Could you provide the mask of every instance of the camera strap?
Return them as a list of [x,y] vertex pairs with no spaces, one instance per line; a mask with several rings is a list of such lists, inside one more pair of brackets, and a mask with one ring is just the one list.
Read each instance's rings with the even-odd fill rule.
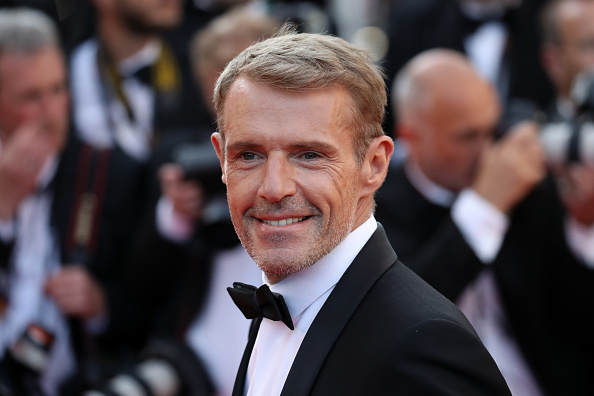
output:
[[101,220],[101,215],[106,189],[109,164],[111,149],[95,149],[87,144],[83,144],[79,157],[72,210],[69,220],[66,243],[66,253],[69,260],[79,264],[87,265],[90,258],[96,251]]
[[[181,73],[178,61],[172,50],[165,41],[161,41],[161,47],[160,52],[155,62],[147,66],[140,68],[133,76],[152,89],[155,94],[155,104],[153,117],[154,121],[159,119],[158,113],[161,107],[171,101],[171,97],[175,97],[180,93],[182,88]],[[125,92],[123,86],[123,78],[118,69],[115,63],[109,55],[104,46],[100,45],[97,51],[97,64],[102,85],[104,89],[104,93],[106,104],[107,116],[111,117],[108,104],[110,97],[117,99],[124,107],[130,123],[134,124],[138,124],[137,117]],[[113,129],[116,127],[113,118],[110,123]]]
[[8,308],[9,298],[9,261],[13,251],[14,243],[5,243],[0,240],[0,320],[2,319],[5,313]]

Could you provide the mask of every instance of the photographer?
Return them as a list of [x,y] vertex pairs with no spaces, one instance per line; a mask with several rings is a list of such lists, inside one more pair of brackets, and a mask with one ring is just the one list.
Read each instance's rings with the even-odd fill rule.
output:
[[[539,137],[538,125],[532,121],[518,124],[494,141],[494,133],[500,118],[500,105],[492,85],[485,81],[461,54],[447,50],[429,50],[415,57],[401,72],[392,91],[398,110],[398,138],[403,140],[407,150],[405,161],[390,168],[385,183],[378,192],[376,217],[384,226],[402,261],[438,290],[456,303],[467,316],[496,362],[514,395],[590,395],[594,390],[594,383],[589,373],[594,369],[591,357],[594,350],[589,327],[580,323],[594,303],[594,273],[580,259],[594,243],[593,236],[584,235],[582,240],[566,232],[566,225],[572,218],[559,200],[554,181],[546,171],[546,160]],[[577,257],[567,244],[573,242],[581,254]]]
[[[128,395],[131,389],[143,389],[147,395],[231,395],[236,371],[240,361],[248,331],[249,323],[236,308],[228,295],[226,287],[236,281],[256,283],[261,281],[261,272],[240,244],[230,219],[220,165],[212,144],[201,131],[179,131],[161,142],[161,151],[157,153],[161,196],[156,206],[154,224],[145,229],[132,263],[130,274],[131,294],[153,336],[134,364],[123,366],[121,372],[87,395]],[[193,70],[206,101],[210,102],[216,78],[227,62],[249,45],[272,34],[278,25],[276,21],[265,16],[255,15],[248,9],[240,7],[221,15],[196,34],[192,42]]]
[[[568,210],[576,221],[569,224],[569,233],[587,233],[586,227],[594,225],[594,128],[592,128],[594,119],[594,80],[592,72],[594,68],[594,27],[591,22],[594,17],[594,2],[589,0],[553,0],[544,8],[542,16],[542,56],[543,64],[556,89],[557,97],[548,112],[550,123],[542,129],[542,138],[549,162],[558,176],[559,191]],[[585,260],[594,261],[594,248],[591,248]]]
[[[59,292],[50,284],[62,273],[56,236],[50,221],[50,209],[54,191],[52,183],[68,129],[68,95],[65,63],[56,28],[51,20],[40,12],[24,9],[0,9],[0,395],[57,395],[58,385],[76,369],[75,350],[71,344],[72,333],[66,315],[85,313],[88,319],[101,313],[103,308],[101,297],[86,299],[87,294],[65,287]],[[85,272],[76,270],[90,295],[97,296],[98,287]]]

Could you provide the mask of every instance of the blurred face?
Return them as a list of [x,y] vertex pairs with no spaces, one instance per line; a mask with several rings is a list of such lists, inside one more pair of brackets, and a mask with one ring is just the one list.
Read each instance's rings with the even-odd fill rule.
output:
[[594,2],[588,1],[569,1],[558,6],[559,35],[560,39],[559,43],[551,49],[552,63],[549,69],[552,79],[561,95],[568,97],[574,79],[580,72],[594,68],[594,23]]
[[130,28],[140,33],[151,33],[175,27],[180,22],[182,15],[182,0],[116,0],[114,3],[116,10],[128,26]]
[[63,145],[67,131],[68,121],[68,95],[66,81],[66,70],[63,56],[58,49],[48,48],[31,54],[6,53],[0,56],[0,139],[8,139],[21,126],[29,122],[39,122],[46,133],[50,135],[57,148]]
[[439,90],[434,93],[427,104],[417,114],[418,123],[413,127],[412,138],[409,142],[411,154],[425,175],[434,182],[454,192],[458,192],[472,184],[481,155],[486,146],[492,141],[493,131],[499,116],[499,106],[493,90],[483,84],[474,80],[465,84],[460,84],[455,92],[449,89]]
[[355,161],[350,131],[346,128],[343,115],[349,112],[349,97],[345,90],[336,88],[310,93],[291,93],[274,90],[267,86],[240,78],[232,86],[224,107],[224,142],[219,134],[213,134],[213,143],[221,160],[232,220],[243,245],[273,283],[314,263],[334,248],[356,227],[367,219],[368,213],[358,205],[362,194],[360,170]]

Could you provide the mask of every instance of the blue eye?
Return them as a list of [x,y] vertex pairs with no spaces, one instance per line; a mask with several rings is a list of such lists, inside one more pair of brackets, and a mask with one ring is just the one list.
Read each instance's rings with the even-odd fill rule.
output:
[[308,152],[303,154],[303,158],[308,160],[313,159],[315,159],[319,157],[319,155],[317,153],[313,152]]
[[248,152],[244,152],[246,153],[242,153],[241,156],[243,160],[252,160],[256,158],[256,155],[254,153]]

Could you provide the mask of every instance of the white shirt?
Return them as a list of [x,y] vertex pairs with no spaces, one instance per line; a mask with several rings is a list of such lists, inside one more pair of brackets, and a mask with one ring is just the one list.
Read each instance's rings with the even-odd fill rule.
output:
[[74,124],[78,134],[82,140],[98,148],[112,148],[116,142],[130,156],[140,161],[145,160],[150,153],[150,142],[153,132],[153,118],[155,96],[151,87],[145,85],[135,78],[127,77],[144,66],[152,64],[160,54],[161,44],[158,40],[150,42],[140,51],[122,62],[118,66],[123,77],[122,88],[135,116],[135,122],[129,119],[125,107],[120,101],[115,99],[109,87],[104,87],[97,61],[98,43],[96,39],[89,39],[78,47],[73,54],[71,64],[71,88]]
[[189,346],[194,350],[204,363],[215,386],[217,396],[231,396],[238,368],[247,342],[250,323],[235,305],[227,292],[226,288],[232,286],[233,282],[241,282],[249,284],[258,284],[262,279],[261,271],[243,247],[239,244],[234,248],[222,251],[214,256],[212,266],[212,271],[209,283],[209,292],[205,300],[203,308],[186,333],[186,340]]
[[496,19],[505,13],[508,8],[515,8],[521,4],[521,0],[505,2],[499,1],[490,1],[460,0],[461,12],[469,18],[476,20],[483,20],[492,19],[492,21],[486,22],[476,29],[476,31],[465,39],[464,46],[469,60],[482,76],[493,83],[496,87],[501,99],[504,103],[508,93],[509,79],[509,73],[503,61],[509,35],[508,29],[503,22]]
[[[269,287],[274,292],[282,294],[290,312],[295,328],[292,332],[284,323],[263,319],[250,360],[246,380],[247,396],[267,396],[280,394],[296,355],[307,332],[318,313],[339,280],[376,229],[378,224],[372,215],[368,220],[350,234],[335,248],[312,266],[291,275]],[[268,284],[267,278],[263,275],[263,281]]]

